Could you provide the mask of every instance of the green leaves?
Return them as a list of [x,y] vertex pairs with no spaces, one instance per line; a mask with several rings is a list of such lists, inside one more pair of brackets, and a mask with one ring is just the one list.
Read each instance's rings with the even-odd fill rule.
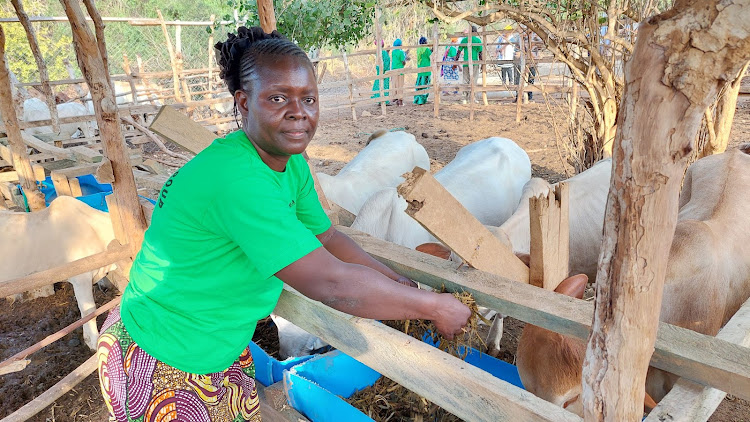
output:
[[[277,30],[294,41],[303,49],[328,46],[337,47],[356,44],[362,39],[370,34],[374,18],[375,0],[274,0],[274,6],[277,22]],[[236,10],[241,21],[247,15],[246,26],[260,25],[257,10],[257,4],[255,0],[227,0],[227,5]],[[232,16],[226,15],[223,20],[236,22]]]

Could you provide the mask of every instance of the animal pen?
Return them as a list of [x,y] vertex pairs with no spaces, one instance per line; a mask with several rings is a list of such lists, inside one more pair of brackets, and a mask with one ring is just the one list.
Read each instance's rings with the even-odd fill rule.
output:
[[[667,216],[662,224],[652,223],[656,212],[674,209],[681,173],[679,151],[689,151],[690,136],[685,135],[668,147],[650,139],[669,139],[665,132],[687,134],[698,129],[693,116],[684,104],[662,103],[660,109],[650,109],[631,90],[624,99],[635,107],[620,116],[604,250],[597,282],[600,290],[614,292],[610,300],[594,304],[562,296],[551,291],[567,270],[560,263],[567,252],[566,199],[565,187],[531,208],[538,210],[532,221],[531,265],[530,269],[493,238],[426,173],[415,171],[398,191],[414,205],[408,213],[475,268],[465,268],[340,227],[374,257],[400,273],[429,286],[470,292],[478,304],[555,332],[586,340],[591,332],[598,338],[616,334],[617,327],[602,328],[608,317],[621,320],[632,311],[642,336],[621,336],[622,348],[604,353],[590,353],[589,365],[606,369],[608,360],[632,354],[629,347],[635,343],[654,343],[653,356],[638,356],[649,364],[684,377],[646,420],[706,420],[726,393],[750,400],[750,303],[746,303],[715,338],[660,322],[657,329],[659,292],[637,291],[633,273],[627,267],[628,258],[654,258],[659,247],[642,238],[645,249],[616,248],[628,234],[647,228],[655,238],[667,238],[677,216]],[[102,253],[16,279],[0,281],[0,297],[23,292],[116,262],[125,275],[141,243],[149,210],[138,202],[135,179],[152,183],[157,190],[167,177],[131,169],[139,159],[125,145],[155,139],[135,117],[155,113],[160,109],[132,94],[133,105],[117,107],[112,81],[126,81],[134,93],[142,80],[160,77],[172,78],[172,89],[143,92],[165,101],[174,102],[175,108],[189,110],[226,101],[226,98],[204,98],[219,89],[209,57],[207,69],[179,70],[175,56],[172,72],[151,74],[125,66],[127,74],[109,76],[102,20],[91,0],[84,2],[97,31],[91,32],[77,0],[63,0],[84,79],[69,79],[58,83],[86,83],[91,91],[100,136],[83,140],[49,139],[50,144],[21,133],[21,128],[83,121],[91,116],[33,122],[17,122],[4,54],[0,54],[0,103],[9,147],[0,147],[3,160],[14,167],[32,209],[44,206],[35,200],[35,182],[48,170],[60,191],[76,192],[73,176],[91,171],[114,186],[108,203],[117,241]],[[275,310],[279,315],[463,419],[471,421],[573,421],[581,419],[567,411],[375,321],[349,316],[285,289]],[[587,420],[636,420],[633,408],[643,397],[643,383],[638,384],[640,368],[618,367],[621,382],[616,389],[602,384],[588,392],[598,408],[587,407]],[[75,371],[3,421],[27,420],[96,370],[96,354]],[[663,76],[666,61],[647,41],[659,42],[652,37],[656,23],[643,25],[634,63],[648,64],[651,75],[638,81],[646,89]],[[116,299],[59,333],[0,363],[0,374],[21,370],[28,355],[116,305]],[[355,99],[353,84],[393,76],[398,70],[357,81],[347,73],[347,102],[321,109],[350,108],[356,118],[356,106],[378,102],[383,99]],[[266,32],[276,27],[271,1],[258,1],[261,22]],[[715,82],[695,85],[691,100],[708,99],[716,90]],[[664,117],[657,137],[644,128],[646,120]],[[435,82],[429,92],[435,94],[435,116],[439,116],[440,82]],[[186,135],[168,124],[160,133],[167,138]],[[640,275],[657,284],[663,282],[663,270],[656,269],[650,276]],[[648,176],[656,171],[669,180],[658,187]],[[7,180],[2,191],[9,200],[19,197]],[[750,46],[728,48],[747,61]],[[483,80],[483,86],[468,86],[472,93],[492,91]],[[232,116],[200,122],[217,125],[234,120]],[[653,189],[646,193],[628,180],[643,181]],[[612,208],[613,198],[639,207]],[[721,14],[710,26],[728,25],[726,14]],[[438,217],[441,213],[460,216],[447,224]],[[669,106],[685,111],[683,115],[666,116]],[[338,215],[323,197],[323,205],[337,222]],[[725,62],[730,71],[741,61],[736,57]],[[750,32],[749,21],[732,23]],[[675,17],[662,20],[660,25],[674,24]],[[48,80],[39,82],[49,97]],[[620,272],[602,270],[622,264]],[[433,47],[441,47],[435,30]],[[379,50],[360,53],[380,57]],[[133,129],[122,132],[122,120]],[[203,85],[188,81],[205,77]],[[74,140],[85,145],[66,148]],[[27,148],[34,148],[39,154],[27,155]],[[315,59],[319,64],[337,57]],[[48,163],[57,163],[61,168],[50,169]],[[345,67],[349,56],[341,54]],[[434,61],[433,75],[440,62]],[[659,94],[668,97],[666,87]]]

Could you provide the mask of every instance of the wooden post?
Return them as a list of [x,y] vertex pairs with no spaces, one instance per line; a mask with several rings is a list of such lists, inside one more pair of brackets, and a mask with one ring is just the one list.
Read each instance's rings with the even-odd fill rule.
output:
[[257,3],[258,10],[258,14],[261,26],[264,32],[269,33],[275,30],[277,26],[275,14],[273,4],[273,0],[258,0]]
[[[192,99],[191,92],[184,73],[184,56],[182,50],[181,34],[182,30],[182,25],[176,25],[175,34],[175,51],[178,77],[180,81],[182,94],[184,102],[190,102]],[[189,111],[193,109],[188,109]]]
[[[618,117],[612,162],[613,166],[596,287],[595,313],[583,368],[583,402],[586,421],[641,421],[646,373],[655,344],[668,257],[676,225],[680,185],[704,111],[726,81],[726,75],[735,75],[750,58],[750,39],[730,35],[750,32],[750,20],[736,18],[750,7],[750,0],[736,1],[729,7],[720,6],[719,0],[702,2],[678,2],[673,9],[640,23],[634,54],[625,66],[625,88]],[[705,48],[708,45],[722,45],[720,49]],[[712,72],[704,72],[709,65]]]
[[110,77],[110,70],[108,66],[108,55],[105,42],[103,21],[97,9],[94,4],[94,0],[83,0],[86,8],[94,24],[95,28],[96,42],[102,61],[107,83],[112,85]]
[[487,29],[485,25],[482,29],[482,58],[483,62],[482,67],[482,86],[483,88],[482,93],[482,97],[484,106],[488,106],[488,101],[486,89],[487,83],[487,70],[488,66],[487,62],[488,60],[487,41],[487,37],[486,33]]
[[379,89],[379,93],[381,100],[380,104],[381,108],[381,113],[384,117],[386,114],[386,102],[384,92],[385,77],[383,77],[386,71],[382,57],[383,45],[383,40],[381,34],[381,26],[380,21],[381,13],[379,7],[376,7],[375,14],[375,25],[376,45],[376,62],[380,70]]
[[55,98],[55,97],[49,82],[49,78],[46,65],[44,61],[43,57],[36,38],[35,32],[30,20],[25,12],[20,0],[10,0],[21,23],[25,30],[29,45],[35,60],[38,68],[42,92],[45,96],[46,103],[49,109],[52,122],[53,131],[57,133],[61,132]]
[[569,249],[569,189],[567,183],[561,182],[556,186],[554,191],[550,191],[547,196],[542,196],[529,198],[530,235],[530,257],[529,276],[530,284],[550,290],[554,290],[568,275]]
[[521,105],[525,97],[524,92],[525,83],[528,73],[528,67],[526,64],[526,39],[525,35],[522,31],[519,35],[519,45],[520,55],[518,72],[520,72],[519,81],[517,89],[516,106],[516,123],[520,122],[521,118]]
[[161,11],[157,8],[157,13],[159,17],[162,30],[170,59],[171,64],[172,68],[173,80],[173,87],[175,99],[178,102],[183,102],[180,93],[180,85],[178,71],[175,54],[169,34]]
[[208,38],[208,55],[207,53],[208,63],[207,61],[208,72],[207,91],[212,91],[213,73],[213,66],[215,61],[214,54],[214,43],[213,32],[215,17],[216,16],[212,14],[210,18],[211,24],[211,31]]
[[[109,213],[115,227],[119,226],[123,227],[123,233],[118,239],[123,244],[127,244],[133,257],[140,248],[146,226],[146,222],[138,198],[133,173],[125,149],[125,143],[120,127],[118,111],[112,86],[108,81],[108,74],[98,47],[106,45],[104,38],[95,40],[77,0],[61,0],[72,29],[74,45],[79,64],[90,89],[105,154],[111,163],[115,179],[113,183],[113,194],[108,197],[113,206],[109,206]],[[93,15],[90,8],[88,14]]]
[[349,94],[349,101],[351,108],[353,120],[357,122],[356,107],[353,98],[353,85],[350,71],[348,63],[348,58],[346,53],[343,47],[341,50],[345,70],[346,78]]
[[442,56],[439,53],[439,35],[438,24],[436,21],[433,26],[433,36],[434,40],[433,45],[433,51],[432,70],[433,74],[434,104],[433,118],[439,118],[439,108],[441,95],[440,80],[440,67],[437,63],[442,60]]
[[[425,170],[415,166],[413,171],[405,176],[406,180],[397,188],[398,192],[409,204],[405,212],[416,220],[429,232],[450,248],[472,267],[525,283],[529,282],[529,268],[504,245],[437,181]],[[453,217],[446,220],[447,214]]]
[[470,117],[470,121],[473,121],[474,117],[474,108],[475,88],[474,77],[472,53],[472,44],[474,33],[473,31],[470,31],[467,41],[468,70],[469,75],[470,79],[470,93],[469,97]]
[[132,73],[130,63],[128,58],[127,53],[123,53],[123,64],[122,66],[125,73],[128,77],[128,80],[131,92],[133,104],[138,105],[138,100],[137,89],[135,83],[134,77]]
[[5,54],[5,36],[2,25],[0,28],[0,110],[8,139],[12,157],[11,163],[16,170],[31,210],[34,211],[46,208],[44,197],[37,188],[33,170],[22,137],[13,103],[8,69]]

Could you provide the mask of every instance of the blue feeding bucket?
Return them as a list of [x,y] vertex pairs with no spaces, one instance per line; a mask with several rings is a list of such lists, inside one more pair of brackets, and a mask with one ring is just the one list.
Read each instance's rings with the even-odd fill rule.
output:
[[[78,181],[83,195],[75,198],[96,209],[108,213],[108,209],[105,197],[112,193],[112,185],[100,183],[96,180],[94,176],[90,175],[77,176]],[[39,190],[45,195],[45,202],[47,206],[58,196],[53,184],[51,177],[47,176],[44,181],[38,183]],[[151,199],[139,195],[139,197],[146,199],[155,205],[155,201]],[[22,186],[18,185],[22,193],[23,194]]]
[[272,357],[254,342],[250,342],[249,346],[255,367],[255,375],[256,381],[265,386],[269,386],[277,382],[282,380],[284,371],[311,359],[314,355],[290,358],[284,361],[280,361]]
[[[339,351],[334,351],[314,358],[295,366],[284,372],[284,387],[291,406],[314,422],[363,421],[373,420],[344,400],[359,391],[372,385],[380,378],[380,374],[349,356]],[[518,387],[523,388],[517,369],[514,365],[492,357],[470,347],[466,352],[464,361]],[[426,335],[427,343],[435,346]]]

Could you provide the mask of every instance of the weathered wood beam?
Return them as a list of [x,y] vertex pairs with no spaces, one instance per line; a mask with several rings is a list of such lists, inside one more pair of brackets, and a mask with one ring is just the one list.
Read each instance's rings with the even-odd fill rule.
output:
[[490,375],[478,368],[467,364],[459,359],[373,320],[358,318],[339,312],[320,303],[311,300],[294,291],[285,289],[275,309],[275,313],[327,341],[333,346],[464,420],[477,421],[500,421],[507,420],[516,422],[531,421],[581,421],[579,417],[528,392]]
[[550,290],[555,290],[561,281],[568,277],[569,267],[569,189],[567,183],[561,182],[545,196],[533,197],[529,199],[530,233],[530,258],[529,275],[530,284]]
[[[119,115],[112,86],[109,81],[109,76],[100,49],[107,50],[103,37],[95,38],[86,22],[85,17],[78,1],[72,0],[60,0],[71,25],[76,54],[80,68],[89,86],[106,157],[110,160],[115,178],[113,184],[113,194],[109,196],[114,206],[109,206],[109,213],[114,226],[123,226],[122,237],[117,237],[121,244],[127,244],[133,255],[140,249],[146,227],[146,222],[138,198],[134,179],[125,149],[125,141],[120,128]],[[95,6],[90,4],[90,9]]]
[[107,250],[99,253],[64,264],[56,267],[13,279],[0,281],[0,298],[46,286],[56,282],[65,280],[71,277],[108,266],[122,260],[129,259],[131,255],[130,247],[126,245],[111,245]]
[[19,127],[15,109],[13,103],[12,92],[10,84],[8,68],[5,55],[5,33],[0,25],[0,110],[9,142],[11,157],[7,157],[7,152],[3,154],[3,159],[12,163],[18,174],[21,184],[26,195],[29,208],[33,211],[44,209],[45,205],[44,197],[37,187],[33,171],[26,148],[23,142],[22,133]]
[[[450,291],[467,291],[472,294],[477,304],[555,332],[585,340],[589,337],[593,313],[592,303],[571,298],[492,274],[472,269],[456,269],[457,264],[387,242],[346,227],[338,226],[338,230],[348,235],[373,257],[399,273],[421,283],[436,288],[444,286]],[[729,342],[665,323],[660,323],[651,365],[705,385],[710,385],[745,399],[750,399],[750,350]]]
[[529,268],[506,247],[459,202],[426,170],[416,167],[413,171],[405,176],[406,180],[397,188],[398,192],[408,203],[406,213],[412,217],[434,236],[450,248],[468,264],[475,268],[495,274],[501,274],[511,279],[526,283],[529,279]]
[[277,29],[277,23],[273,4],[273,0],[257,0],[258,14],[261,26],[264,32],[269,33]]
[[[750,57],[750,37],[734,35],[750,33],[750,19],[743,19],[750,8],[750,0],[739,0],[725,4],[717,0],[675,2],[674,9],[640,23],[634,55],[625,65],[625,88],[618,115],[610,190],[605,216],[604,235],[598,268],[593,331],[588,343],[583,372],[583,402],[586,421],[640,421],[642,417],[645,381],[649,362],[658,368],[659,352],[651,359],[657,337],[663,339],[665,328],[658,322],[669,253],[676,225],[680,184],[705,110],[725,81],[735,77]],[[714,355],[703,337],[696,337],[697,343],[684,342],[704,354],[704,362],[712,362]],[[725,379],[737,374],[732,368],[750,361],[728,356]],[[740,347],[721,340],[712,339],[721,354]],[[746,381],[738,380],[730,389],[736,390],[739,385],[750,388]],[[722,377],[722,371],[710,371],[716,376]],[[693,377],[702,371],[694,367]]]
[[186,115],[178,111],[174,107],[167,105],[163,105],[148,128],[155,133],[183,147],[196,154],[210,145],[217,136],[217,135],[191,119]]

